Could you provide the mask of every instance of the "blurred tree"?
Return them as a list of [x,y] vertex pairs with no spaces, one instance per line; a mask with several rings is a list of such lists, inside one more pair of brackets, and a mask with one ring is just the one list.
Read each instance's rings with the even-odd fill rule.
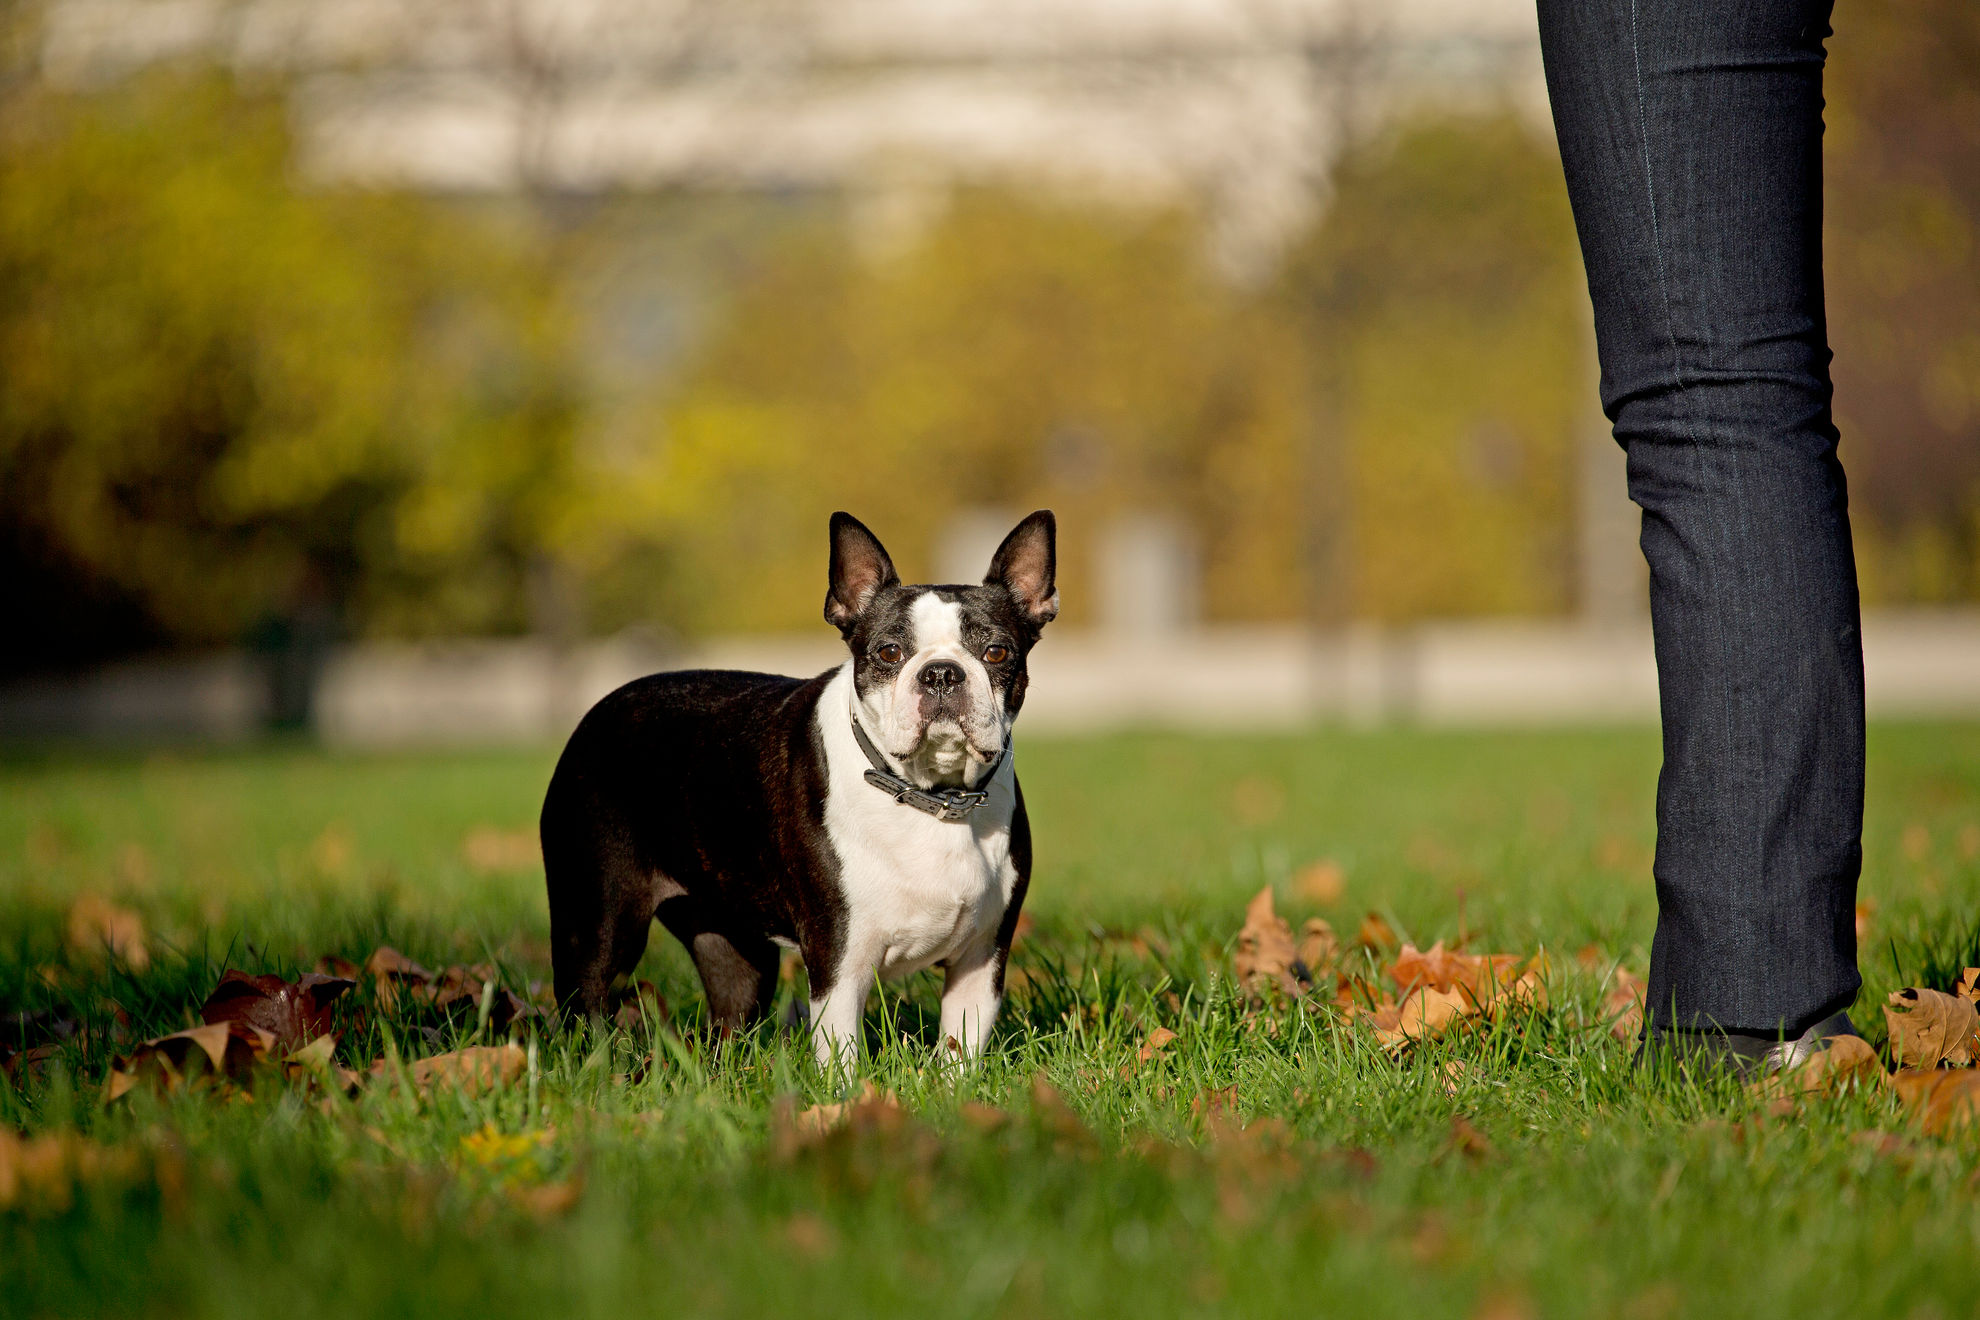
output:
[[402,197],[293,187],[282,103],[214,76],[164,70],[83,95],[16,80],[0,96],[0,548],[0,592],[17,640],[5,663],[17,670],[156,640],[229,642],[267,615],[333,613],[358,630],[416,633],[503,630],[522,624],[525,573],[567,482],[576,405],[556,296],[528,258],[529,244],[439,205]]
[[933,545],[957,506],[1057,507],[1062,516],[1068,620],[1090,611],[1092,600],[1071,585],[1090,575],[1093,529],[1116,511],[1153,509],[1182,516],[1202,534],[1213,614],[1254,618],[1285,614],[1297,604],[1295,449],[1301,366],[1286,328],[1219,282],[1205,267],[1199,230],[1182,215],[1071,209],[988,192],[967,192],[919,239],[884,257],[862,257],[837,230],[785,245],[768,257],[653,426],[653,440],[628,468],[604,473],[596,505],[576,522],[572,558],[588,567],[602,597],[640,608],[641,591],[613,589],[614,568],[669,563],[664,578],[641,566],[645,609],[700,627],[805,627],[816,620],[822,595],[822,536],[829,510],[849,507],[875,526],[910,574],[931,574]]
[[1463,614],[1555,612],[1571,603],[1572,435],[1587,389],[1580,324],[1586,315],[1573,230],[1557,155],[1518,121],[1510,117],[1406,125],[1352,152],[1339,165],[1332,208],[1286,267],[1282,296],[1304,325],[1315,390],[1314,433],[1325,482],[1339,481],[1346,491],[1314,490],[1349,526],[1314,572],[1340,575],[1341,614],[1392,621]]
[[1851,487],[1867,599],[1928,601],[1980,597],[1980,9],[1967,0],[1860,0],[1837,11],[1829,78],[1827,277],[1838,413]]

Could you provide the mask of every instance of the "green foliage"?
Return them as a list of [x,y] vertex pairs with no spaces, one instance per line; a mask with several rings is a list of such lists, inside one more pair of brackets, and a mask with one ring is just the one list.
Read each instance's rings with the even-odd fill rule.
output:
[[1827,273],[1837,409],[1856,520],[1866,599],[1937,602],[1980,598],[1980,10],[1959,0],[1866,0],[1837,9],[1829,77]]
[[[956,506],[1056,507],[1066,532],[1062,578],[1089,580],[1092,529],[1113,512],[1152,506],[1185,514],[1204,537],[1215,608],[1245,618],[1284,612],[1295,600],[1296,563],[1286,533],[1298,524],[1296,492],[1286,481],[1297,437],[1298,354],[1287,334],[1206,270],[1197,228],[1178,215],[1086,211],[972,191],[901,252],[865,257],[835,232],[775,250],[740,294],[680,388],[671,394],[630,484],[615,482],[616,518],[629,540],[657,530],[676,551],[676,609],[688,627],[800,627],[815,623],[822,588],[821,533],[832,508],[854,508],[882,534],[909,574],[929,573],[933,541]],[[1086,595],[1066,591],[1068,620],[1091,609]]]
[[1512,118],[1409,126],[1347,158],[1336,176],[1334,205],[1288,269],[1286,293],[1304,319],[1321,381],[1317,443],[1336,450],[1330,477],[1344,485],[1345,561],[1330,566],[1350,584],[1346,608],[1353,616],[1395,621],[1477,613],[1548,613],[1569,604],[1573,435],[1595,412],[1580,266],[1557,157]]
[[0,503],[11,542],[37,548],[38,568],[111,584],[169,637],[197,643],[233,639],[261,613],[327,597],[359,626],[411,632],[515,626],[521,615],[519,577],[562,481],[574,413],[555,302],[517,243],[413,199],[297,186],[281,102],[212,77],[170,72],[83,96],[24,85],[0,99]]

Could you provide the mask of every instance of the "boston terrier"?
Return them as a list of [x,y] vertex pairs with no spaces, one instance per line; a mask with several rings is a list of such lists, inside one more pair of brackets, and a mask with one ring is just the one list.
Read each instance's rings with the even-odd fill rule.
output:
[[745,672],[686,671],[639,678],[602,699],[577,726],[552,775],[541,817],[556,994],[567,1018],[603,1016],[617,980],[635,969],[655,917],[691,951],[715,1025],[731,1032],[764,1016],[774,997],[781,945],[799,950],[809,980],[812,1040],[821,1066],[843,1070],[855,1063],[864,1006],[876,976],[897,977],[937,965],[945,970],[939,1023],[947,1048],[968,1059],[982,1051],[1001,1005],[1006,960],[1031,871],[1032,845],[1009,737],[1027,691],[1027,655],[1057,611],[1054,514],[1038,510],[1019,523],[998,548],[981,585],[903,585],[878,538],[846,512],[832,515],[825,619],[839,629],[851,655],[840,667],[808,680]]

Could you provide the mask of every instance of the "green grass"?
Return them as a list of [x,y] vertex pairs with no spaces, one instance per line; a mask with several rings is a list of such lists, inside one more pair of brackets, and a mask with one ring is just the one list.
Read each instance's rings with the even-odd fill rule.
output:
[[[1641,972],[1655,914],[1649,875],[1655,735],[1627,732],[1026,740],[1020,754],[1039,847],[1018,991],[985,1065],[961,1076],[935,1062],[932,977],[888,987],[868,1011],[866,1074],[902,1097],[906,1120],[803,1143],[787,1115],[835,1097],[799,1042],[773,1028],[717,1047],[698,1037],[699,995],[686,959],[658,932],[644,969],[676,1007],[681,1029],[542,1040],[534,1077],[480,1098],[373,1084],[347,1103],[270,1080],[245,1099],[195,1095],[101,1103],[113,998],[145,1036],[185,1027],[224,966],[289,973],[387,941],[429,964],[495,959],[515,982],[548,976],[540,871],[470,867],[464,836],[531,823],[552,753],[351,758],[299,748],[107,758],[52,754],[0,762],[0,1012],[57,1009],[86,1028],[53,1062],[0,1089],[0,1122],[32,1136],[73,1131],[125,1159],[115,1170],[18,1192],[0,1216],[0,1313],[25,1315],[1009,1315],[1956,1315],[1970,1312],[1980,1276],[1979,1136],[1925,1137],[1880,1093],[1817,1101],[1776,1117],[1733,1088],[1635,1073],[1600,1019],[1601,976],[1617,960]],[[1420,945],[1468,934],[1473,949],[1552,953],[1550,1007],[1385,1058],[1362,1029],[1300,1005],[1249,1014],[1229,984],[1228,948],[1248,896],[1269,881],[1293,922],[1317,912],[1347,931],[1371,908]],[[1941,981],[1973,952],[1980,860],[1980,726],[1874,730],[1864,892],[1876,905],[1857,1020],[1881,1037],[1881,996],[1900,984]],[[103,893],[141,913],[153,935],[153,965],[136,975],[64,947],[64,912],[80,892]],[[376,1013],[340,1046],[351,1065],[458,1044],[461,1035]],[[1324,910],[1299,897],[1289,875],[1322,856],[1344,867],[1345,894]],[[1232,1087],[1243,1127],[1199,1114],[1203,1094]],[[1136,1051],[1157,1024],[1180,1038],[1149,1064]],[[531,1208],[526,1192],[578,1187],[574,1204]],[[1459,1115],[1490,1144],[1481,1154],[1453,1136]],[[989,1127],[970,1103],[1008,1109],[1010,1121]],[[520,1140],[490,1152],[488,1129]],[[1033,1099],[1041,1074],[1061,1100]]]

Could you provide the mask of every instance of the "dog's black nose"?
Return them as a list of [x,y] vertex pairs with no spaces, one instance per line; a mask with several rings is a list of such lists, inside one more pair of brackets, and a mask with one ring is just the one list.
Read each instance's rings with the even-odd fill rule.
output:
[[923,688],[935,692],[943,692],[963,685],[965,676],[961,666],[951,661],[942,660],[929,663],[919,672],[918,679]]

